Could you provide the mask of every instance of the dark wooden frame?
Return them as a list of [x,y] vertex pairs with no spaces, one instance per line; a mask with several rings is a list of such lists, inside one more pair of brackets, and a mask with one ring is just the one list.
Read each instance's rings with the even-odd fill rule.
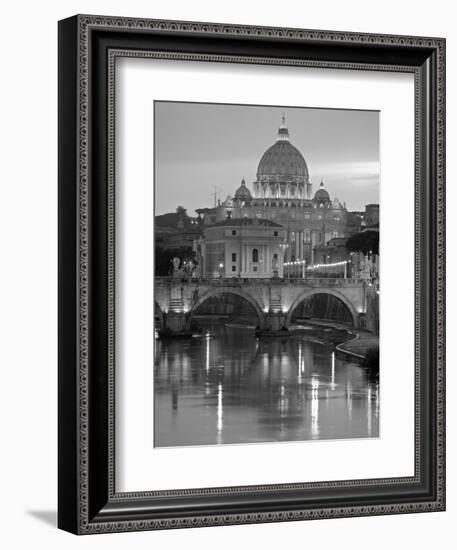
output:
[[[445,40],[440,38],[377,35],[365,34],[77,15],[59,22],[59,506],[58,527],[77,534],[382,514],[445,510],[444,345],[444,270]],[[113,481],[113,312],[113,162],[112,147],[114,132],[112,94],[114,56],[121,55],[329,67],[413,72],[415,76],[416,164],[416,469],[414,477],[245,487],[116,494]]]

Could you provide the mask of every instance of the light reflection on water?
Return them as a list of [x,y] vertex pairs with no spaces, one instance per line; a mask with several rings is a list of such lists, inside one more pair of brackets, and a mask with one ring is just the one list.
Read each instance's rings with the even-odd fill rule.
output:
[[217,444],[377,437],[379,433],[379,388],[376,382],[368,380],[363,368],[336,357],[332,348],[308,337],[296,335],[284,339],[270,338],[256,339],[252,330],[219,326],[211,326],[207,332],[190,339],[156,340],[154,404],[154,440],[157,447]]

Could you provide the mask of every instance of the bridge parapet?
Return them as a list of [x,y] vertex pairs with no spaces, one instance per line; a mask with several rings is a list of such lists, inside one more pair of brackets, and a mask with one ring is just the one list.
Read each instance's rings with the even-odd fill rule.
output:
[[171,283],[175,285],[190,284],[205,286],[237,286],[252,285],[259,286],[263,285],[270,286],[285,286],[290,285],[315,288],[316,287],[344,287],[356,285],[367,285],[367,279],[351,278],[295,278],[291,279],[285,278],[251,278],[238,278],[234,277],[230,278],[185,278],[161,277],[156,277],[155,281],[158,285]]
[[[292,322],[294,311],[303,300],[320,293],[331,294],[345,304],[351,313],[354,327],[358,328],[360,316],[366,313],[368,284],[366,280],[334,278],[282,279],[277,278],[261,279],[219,278],[196,278],[156,277],[155,282],[155,299],[158,307],[164,315],[164,323],[170,326],[167,316],[172,313],[173,321],[176,326],[184,324],[189,327],[194,313],[203,302],[213,297],[225,294],[235,294],[243,298],[253,306],[259,319],[259,327],[264,328],[272,324],[273,315],[282,316],[286,329]],[[274,317],[275,324],[280,321]],[[183,319],[176,318],[181,315]]]

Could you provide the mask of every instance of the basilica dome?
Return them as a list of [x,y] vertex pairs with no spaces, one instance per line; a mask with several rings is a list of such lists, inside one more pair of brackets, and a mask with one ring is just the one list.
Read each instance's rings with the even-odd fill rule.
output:
[[247,187],[244,178],[241,183],[241,186],[236,190],[235,194],[235,198],[238,199],[246,201],[251,199],[251,193]]
[[325,188],[323,183],[322,180],[319,188],[316,192],[314,196],[314,200],[320,202],[328,202],[330,201],[330,197],[328,192]]
[[257,175],[257,181],[274,179],[279,181],[283,180],[287,181],[308,182],[308,170],[306,162],[304,158],[298,149],[290,143],[288,130],[285,124],[285,120],[283,116],[282,124],[279,129],[277,141],[265,151],[258,166]]

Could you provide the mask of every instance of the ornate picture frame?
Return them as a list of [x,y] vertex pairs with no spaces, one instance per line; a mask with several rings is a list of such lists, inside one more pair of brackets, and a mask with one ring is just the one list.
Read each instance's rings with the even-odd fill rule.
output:
[[[79,15],[59,21],[59,503],[58,522],[61,529],[81,534],[389,514],[445,510],[445,328],[444,220],[445,182],[445,39],[437,38],[379,35],[356,33]],[[414,75],[415,145],[415,407],[414,476],[279,484],[155,491],[151,486],[140,492],[117,492],[115,485],[115,382],[114,364],[115,242],[114,100],[115,62],[118,56],[215,62],[373,71],[406,72]]]

